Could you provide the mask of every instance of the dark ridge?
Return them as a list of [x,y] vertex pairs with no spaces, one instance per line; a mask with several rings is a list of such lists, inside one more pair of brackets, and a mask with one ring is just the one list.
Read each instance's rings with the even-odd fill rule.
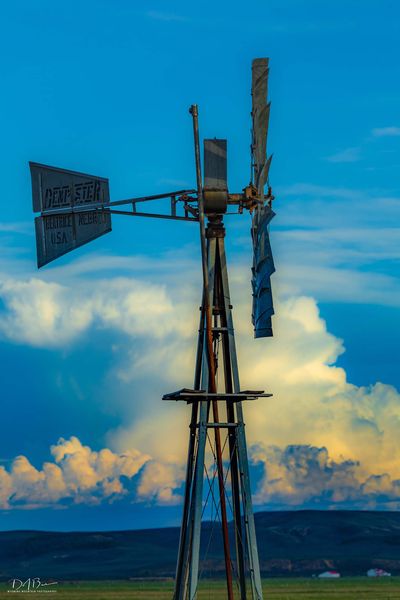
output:
[[[395,574],[400,574],[400,513],[392,512],[357,511],[306,511],[262,512],[255,514],[262,574],[266,576],[306,576],[328,569],[337,569],[344,575],[363,575],[370,567],[381,567]],[[130,577],[170,577],[174,575],[176,556],[179,538],[179,528],[95,532],[0,531],[0,579],[37,577],[64,580],[97,579],[126,579]],[[217,577],[223,575],[224,565],[219,527],[205,522],[203,526],[201,554],[203,577]],[[231,541],[234,533],[231,527]]]

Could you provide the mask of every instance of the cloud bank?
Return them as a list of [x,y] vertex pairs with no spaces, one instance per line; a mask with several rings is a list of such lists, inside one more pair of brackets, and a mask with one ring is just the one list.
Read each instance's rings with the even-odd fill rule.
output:
[[[131,503],[144,502],[148,504],[173,505],[181,503],[185,465],[158,461],[139,451],[132,449],[122,454],[115,453],[106,447],[97,452],[86,446],[76,437],[66,440],[62,438],[50,448],[53,462],[45,462],[39,470],[24,456],[17,456],[11,463],[8,469],[0,465],[0,509],[33,509],[46,507],[65,508],[73,504],[95,505],[106,502],[110,503],[125,500]],[[388,473],[377,475],[367,475],[359,462],[351,460],[335,460],[330,457],[327,448],[307,445],[289,445],[284,448],[259,443],[249,446],[250,466],[261,467],[261,475],[254,477],[257,471],[253,473],[254,494],[253,501],[255,505],[274,509],[285,507],[332,508],[339,507],[379,508],[399,509],[400,479],[393,480]]]
[[261,444],[251,447],[251,461],[263,467],[263,474],[258,483],[253,503],[274,508],[288,507],[327,508],[351,507],[364,509],[377,507],[397,510],[400,506],[400,479],[392,480],[389,474],[375,475],[366,475],[363,467],[359,462],[351,460],[335,460],[330,457],[327,448],[303,445],[290,445],[283,449],[275,446],[265,446]]
[[[57,347],[72,343],[93,328],[107,328],[126,339],[126,346],[122,345],[124,359],[113,373],[122,383],[129,383],[141,407],[140,416],[121,406],[124,425],[107,433],[108,447],[96,452],[73,437],[51,447],[52,461],[37,469],[24,457],[17,457],[8,469],[0,468],[0,494],[3,507],[62,505],[69,502],[88,503],[114,501],[118,498],[162,504],[175,504],[180,501],[186,453],[188,410],[179,404],[159,403],[160,394],[154,395],[154,386],[164,392],[191,384],[194,358],[193,345],[197,325],[192,310],[196,287],[184,297],[179,293],[183,285],[167,276],[165,282],[156,285],[141,278],[114,277],[106,281],[101,279],[80,285],[35,279],[5,282],[1,289],[4,308],[0,318],[0,330],[8,339],[41,347]],[[254,468],[255,503],[264,507],[325,506],[395,507],[398,499],[400,467],[396,458],[399,454],[400,396],[397,389],[379,382],[369,387],[358,387],[348,382],[345,371],[336,364],[344,349],[343,342],[329,332],[313,298],[305,296],[276,297],[275,337],[271,340],[253,340],[249,316],[248,282],[241,269],[232,269],[232,282],[242,387],[272,391],[275,396],[246,405],[245,412],[251,461]],[[182,270],[176,277],[184,279],[191,290],[191,274]],[[153,381],[141,388],[142,379],[151,376]]]
[[182,333],[182,323],[164,286],[121,277],[109,280],[97,280],[94,285],[91,281],[75,290],[69,286],[54,282],[46,282],[38,278],[23,280],[8,279],[0,284],[0,297],[6,309],[0,315],[0,331],[7,339],[43,348],[62,347],[75,340],[92,326],[113,328],[132,336],[149,335],[156,338],[162,338],[174,331]]
[[395,137],[400,136],[400,127],[394,126],[387,126],[389,127],[374,128],[372,131],[372,135],[375,137]]
[[182,471],[176,466],[154,461],[150,456],[134,449],[118,454],[105,447],[97,452],[86,446],[76,437],[72,436],[68,441],[62,438],[50,448],[53,461],[44,463],[39,470],[24,456],[17,456],[7,469],[0,465],[0,507],[4,509],[17,508],[37,508],[52,506],[61,508],[70,504],[98,504],[105,501],[110,502],[126,497],[138,501],[145,500],[171,504],[178,502],[181,498],[173,491],[180,486]]
[[[248,240],[235,235],[234,242],[240,249],[240,258],[230,273],[242,389],[267,389],[274,397],[244,406],[257,505],[262,507],[351,506],[388,508],[397,506],[400,474],[399,456],[400,394],[394,387],[381,382],[366,387],[353,385],[337,362],[344,351],[344,342],[330,333],[319,312],[317,301],[375,303],[379,307],[399,305],[400,286],[391,269],[398,259],[398,198],[357,190],[297,184],[278,191],[286,200],[285,210],[272,233],[278,268],[273,280],[275,300],[274,339],[253,340],[250,318],[250,290],[248,264],[241,264]],[[192,247],[153,260],[148,258],[88,255],[65,266],[48,269],[33,278],[16,259],[11,267],[3,257],[0,271],[0,337],[6,342],[72,353],[78,341],[96,331],[107,331],[116,347],[109,373],[104,374],[104,386],[108,382],[113,410],[124,425],[104,433],[104,449],[97,452],[76,439],[62,440],[51,448],[53,460],[36,469],[26,457],[17,457],[9,467],[0,469],[0,495],[3,506],[56,505],[71,502],[108,502],[120,498],[164,504],[179,503],[186,455],[189,412],[185,405],[159,402],[162,393],[192,385],[196,336],[201,275],[198,262],[192,258],[199,249]],[[125,400],[111,396],[116,383],[127,391]],[[100,467],[99,456],[107,456],[113,468]],[[127,457],[135,469],[126,472]],[[299,210],[299,203],[307,205],[307,211]]]

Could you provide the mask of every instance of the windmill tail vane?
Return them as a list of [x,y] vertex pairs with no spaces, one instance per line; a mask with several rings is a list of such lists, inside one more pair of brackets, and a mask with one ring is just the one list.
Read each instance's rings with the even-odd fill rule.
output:
[[[43,266],[73,250],[112,231],[112,216],[119,215],[199,223],[203,281],[193,387],[185,387],[162,397],[164,401],[183,402],[190,406],[191,412],[183,507],[173,600],[196,600],[200,576],[208,555],[204,548],[214,543],[212,539],[206,545],[200,542],[205,533],[202,521],[205,515],[213,515],[212,531],[220,532],[223,544],[227,599],[234,600],[236,584],[240,599],[262,600],[263,596],[250,482],[250,474],[243,414],[243,402],[268,399],[271,395],[260,390],[241,390],[226,257],[224,216],[229,208],[236,208],[239,215],[246,211],[251,215],[251,233],[253,248],[252,282],[252,318],[255,338],[272,336],[273,301],[271,287],[271,276],[275,270],[269,235],[269,225],[275,214],[272,208],[273,194],[268,182],[272,156],[267,157],[267,144],[270,104],[267,100],[268,89],[269,59],[261,58],[253,60],[251,94],[252,98],[251,181],[239,194],[228,191],[227,140],[213,138],[205,139],[203,147],[203,174],[200,156],[200,140],[197,104],[190,108],[193,124],[196,176],[196,188],[181,190],[111,202],[108,179],[31,162],[33,209],[37,214],[35,222],[38,268]],[[151,210],[153,200],[161,203],[164,209],[157,212]],[[211,471],[207,467],[211,459]]]

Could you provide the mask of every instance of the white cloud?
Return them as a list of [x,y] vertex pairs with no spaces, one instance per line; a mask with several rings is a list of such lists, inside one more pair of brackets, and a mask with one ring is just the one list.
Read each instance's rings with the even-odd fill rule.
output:
[[[281,188],[276,191],[277,198],[281,200],[277,206],[278,214],[270,229],[280,288],[285,294],[298,295],[312,295],[320,301],[329,301],[398,306],[400,299],[400,284],[395,267],[399,257],[399,246],[397,241],[399,236],[400,199],[382,194],[381,190],[358,190],[319,186],[301,183]],[[240,243],[251,252],[247,233],[240,238]]]
[[398,222],[400,211],[400,199],[379,189],[356,189],[314,185],[305,183],[298,183],[288,186],[280,186],[275,189],[277,200],[275,201],[278,214],[274,220],[272,230],[280,227],[293,228],[304,227],[325,230],[332,228],[351,229],[361,229],[367,226],[373,228],[389,228]]
[[349,163],[358,162],[361,158],[361,149],[358,147],[350,147],[327,157],[326,160],[333,163]]
[[[394,126],[390,126],[388,127],[376,128],[372,129],[371,133],[372,137],[367,138],[361,146],[354,146],[346,148],[326,157],[325,160],[332,163],[354,163],[359,161],[362,159],[363,149],[370,144],[373,138],[388,137],[396,137],[400,136],[400,127]],[[371,166],[366,168],[371,169]]]
[[360,495],[360,483],[356,478],[358,464],[352,461],[343,461],[336,462],[330,458],[327,449],[304,445],[292,445],[282,449],[275,446],[268,446],[261,444],[251,447],[251,458],[254,463],[263,465],[264,473],[257,490],[254,500],[255,504],[279,504],[299,506],[311,500],[319,502],[326,501],[331,502],[347,500],[353,500]]
[[32,224],[29,222],[0,222],[0,232],[5,233],[16,233],[28,235],[33,235],[32,228]]
[[277,306],[278,317],[275,322],[275,338],[263,347],[260,353],[260,343],[240,338],[240,353],[243,387],[266,387],[275,394],[270,400],[246,407],[248,426],[253,441],[275,445],[282,448],[289,444],[304,444],[327,448],[333,460],[345,460],[359,461],[366,473],[373,474],[387,472],[395,478],[400,477],[400,468],[392,458],[400,451],[400,443],[395,431],[400,422],[400,395],[393,387],[379,383],[369,388],[357,387],[348,382],[345,371],[336,366],[337,358],[343,351],[343,343],[327,331],[326,324],[320,317],[315,302],[309,298],[290,299]]
[[[348,382],[344,370],[336,366],[338,356],[344,351],[343,342],[328,332],[313,298],[299,297],[276,302],[276,316],[274,320],[275,337],[270,340],[253,340],[248,315],[248,302],[247,292],[234,276],[235,322],[238,338],[242,389],[265,389],[274,393],[272,398],[264,399],[245,405],[246,429],[253,459],[260,462],[260,447],[266,453],[264,477],[258,482],[257,502],[264,505],[281,500],[284,504],[301,506],[305,502],[321,502],[339,506],[353,501],[361,505],[385,507],[387,502],[391,502],[399,488],[396,482],[400,477],[400,467],[396,458],[400,450],[400,443],[397,432],[400,425],[400,394],[393,387],[380,383],[370,387],[357,387]],[[109,438],[113,447],[128,447],[131,443],[161,460],[167,447],[171,460],[183,462],[185,455],[186,438],[184,433],[189,415],[183,406],[172,404],[161,415],[163,435],[159,435],[159,422],[151,411],[130,425],[115,431]],[[322,471],[326,474],[317,485],[317,472],[313,473],[315,482],[308,478],[288,480],[288,473],[281,465],[282,479],[270,496],[266,492],[272,469],[279,469],[270,460],[288,452],[287,446],[309,447],[325,460]],[[163,370],[175,376],[176,388],[190,384],[192,366],[185,362],[186,345],[177,354],[174,348],[173,360],[166,355]],[[391,497],[384,498],[370,492],[371,482],[387,473],[392,487]],[[284,496],[285,485],[293,491]],[[177,371],[175,365],[181,361],[182,367]]]
[[[180,496],[175,494],[175,488],[180,488],[182,476],[181,468],[153,460],[150,456],[132,448],[126,452],[117,454],[106,447],[97,452],[82,444],[77,437],[73,436],[67,440],[62,438],[50,448],[54,462],[45,462],[39,470],[33,466],[26,456],[18,456],[12,461],[8,470],[0,466],[0,508],[35,508],[60,504],[77,503],[95,504],[106,501],[110,502],[129,495],[134,500],[156,501],[167,504],[176,503]],[[125,482],[133,480],[138,487],[137,495],[131,491]]]
[[[345,371],[336,366],[337,358],[344,350],[342,341],[329,333],[314,299],[307,297],[293,297],[276,301],[275,338],[266,340],[253,340],[249,316],[248,282],[234,269],[232,283],[242,389],[267,389],[274,396],[245,405],[246,428],[252,460],[263,466],[263,475],[257,483],[256,500],[261,505],[281,503],[290,506],[322,502],[338,506],[351,502],[362,505],[384,507],[396,498],[400,468],[397,459],[400,449],[400,395],[393,387],[380,383],[365,389],[348,383]],[[155,311],[148,345],[140,342],[141,328],[122,321],[122,329],[136,339],[136,349],[119,369],[134,391],[135,404],[140,405],[140,418],[130,416],[131,396],[125,414],[122,406],[124,426],[109,433],[109,447],[96,452],[76,439],[62,440],[50,449],[55,462],[48,462],[37,470],[26,457],[16,457],[8,471],[0,467],[0,498],[3,507],[25,504],[31,507],[68,502],[94,503],[124,497],[163,504],[179,503],[186,455],[188,408],[180,403],[160,403],[161,392],[191,385],[194,356],[192,349],[196,335],[196,323],[177,329],[171,343],[171,329],[165,326],[165,309]],[[173,304],[167,288],[158,301],[167,307]],[[136,491],[125,485],[125,478],[135,481]],[[111,319],[112,327],[118,327],[118,320]],[[387,494],[378,493],[381,488],[387,488]],[[111,297],[115,289],[109,281]],[[122,286],[128,297],[131,290]]]
[[184,22],[188,21],[188,18],[179,14],[175,13],[161,11],[155,10],[151,10],[146,13],[146,16],[151,19],[160,21],[169,22]]
[[85,282],[75,282],[76,286],[44,281],[38,278],[32,278],[28,280],[17,280],[9,279],[0,283],[0,297],[6,309],[0,315],[0,332],[9,339],[39,347],[61,347],[74,340],[91,326],[116,329],[126,334],[140,337],[149,335],[155,338],[164,338],[166,334],[178,333],[183,335],[185,327],[163,285],[159,285],[124,277]]
[[290,445],[284,448],[259,444],[250,448],[251,462],[262,466],[263,474],[253,499],[256,505],[288,506],[337,507],[342,506],[356,508],[375,508],[378,503],[379,508],[396,509],[400,508],[400,480],[393,481],[387,473],[365,477],[362,467],[358,462],[350,460],[333,460],[325,447],[319,447],[303,445]]
[[352,200],[363,198],[365,198],[363,191],[358,190],[351,188],[344,188],[329,186],[325,186],[300,182],[286,186],[279,186],[275,188],[278,194],[282,194],[284,196],[306,196],[341,199]]
[[[274,321],[275,337],[271,340],[253,340],[250,322],[250,287],[248,266],[239,261],[230,272],[243,389],[258,387],[274,393],[274,397],[245,406],[249,443],[277,460],[277,470],[289,447],[310,448],[326,461],[323,471],[335,465],[347,465],[341,477],[354,476],[353,496],[369,503],[380,502],[378,489],[389,486],[395,497],[400,470],[395,457],[399,454],[400,399],[397,390],[380,382],[368,389],[350,384],[343,369],[337,367],[337,359],[343,351],[343,343],[329,332],[318,311],[316,299],[350,302],[373,302],[381,306],[400,304],[400,286],[395,277],[381,271],[382,262],[398,260],[397,228],[398,199],[353,190],[298,184],[280,191],[290,199],[279,219],[285,229],[273,228],[272,234],[278,271],[273,278],[276,314]],[[109,376],[129,385],[129,401],[118,406],[123,427],[108,433],[107,445],[112,449],[96,453],[77,442],[64,441],[53,450],[54,461],[37,470],[26,458],[17,459],[10,472],[0,466],[0,501],[39,504],[63,500],[93,502],[129,494],[122,477],[138,477],[123,474],[122,457],[129,448],[144,460],[137,482],[138,498],[164,503],[177,503],[187,443],[188,411],[186,405],[160,402],[161,393],[192,385],[201,278],[196,248],[153,259],[141,257],[109,257],[88,255],[64,267],[49,268],[38,277],[27,277],[17,260],[13,278],[2,274],[0,286],[0,332],[4,339],[37,347],[63,348],[94,329],[108,329],[118,335],[120,361]],[[287,504],[308,501],[322,492],[311,485],[302,494],[301,481],[291,480],[293,494],[286,497]],[[258,502],[274,502],[278,496],[264,495],[267,486],[263,478],[259,483]],[[331,501],[339,503],[350,496],[343,489]],[[234,237],[242,250],[247,243],[250,259],[249,237],[244,241]],[[331,489],[337,475],[333,475],[323,483]],[[381,267],[375,272],[370,266],[376,261]],[[270,478],[266,465],[264,477]]]
[[15,280],[8,280],[0,283],[0,296],[6,309],[0,317],[0,332],[9,339],[43,347],[54,346],[60,346],[68,342],[89,326],[93,318],[88,302],[83,304],[63,303],[63,299],[68,292],[66,288],[57,283],[47,283],[39,279],[34,278],[27,281]]
[[170,505],[181,503],[182,497],[175,491],[181,487],[185,473],[183,464],[178,464],[155,461],[146,462],[137,491],[137,499],[151,500],[161,505],[165,504]]
[[9,499],[11,494],[13,490],[13,484],[12,479],[10,475],[3,466],[0,466],[0,508],[7,508],[9,505]]
[[374,128],[372,131],[372,135],[375,137],[396,137],[400,136],[400,127],[394,126],[390,126],[388,127],[378,128]]

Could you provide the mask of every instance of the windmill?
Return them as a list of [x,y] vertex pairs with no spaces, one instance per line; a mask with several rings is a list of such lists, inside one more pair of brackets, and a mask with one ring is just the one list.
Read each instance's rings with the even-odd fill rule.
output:
[[[227,182],[227,142],[223,139],[204,139],[204,178],[201,170],[199,125],[197,104],[190,107],[193,126],[197,189],[181,190],[155,195],[110,202],[108,179],[30,162],[34,212],[41,213],[35,219],[38,267],[42,267],[62,255],[111,231],[112,214],[169,219],[199,223],[203,279],[203,287],[193,389],[188,387],[163,396],[164,401],[183,401],[191,406],[191,415],[183,510],[173,600],[194,600],[197,593],[199,574],[201,525],[204,508],[204,488],[207,481],[217,517],[221,525],[228,598],[262,600],[262,589],[251,493],[242,402],[272,396],[261,391],[241,390],[235,342],[224,240],[225,236],[224,217],[228,208],[236,207],[237,214],[250,213],[253,250],[252,285],[253,293],[252,319],[256,338],[272,336],[273,307],[270,278],[274,270],[268,227],[274,213],[271,206],[273,198],[268,177],[271,158],[267,158],[266,147],[270,106],[267,102],[268,58],[253,60],[252,69],[252,109],[251,182],[239,193],[229,193]],[[142,203],[169,199],[169,210],[159,213],[139,211]],[[214,473],[211,477],[207,471],[207,450],[214,457]],[[228,525],[227,504],[231,508],[233,528]],[[218,487],[218,502],[212,491],[215,480]],[[239,596],[234,591],[235,578]],[[218,387],[217,374],[223,383]],[[230,490],[228,494],[228,476],[230,480]],[[248,579],[250,590],[245,587]]]

